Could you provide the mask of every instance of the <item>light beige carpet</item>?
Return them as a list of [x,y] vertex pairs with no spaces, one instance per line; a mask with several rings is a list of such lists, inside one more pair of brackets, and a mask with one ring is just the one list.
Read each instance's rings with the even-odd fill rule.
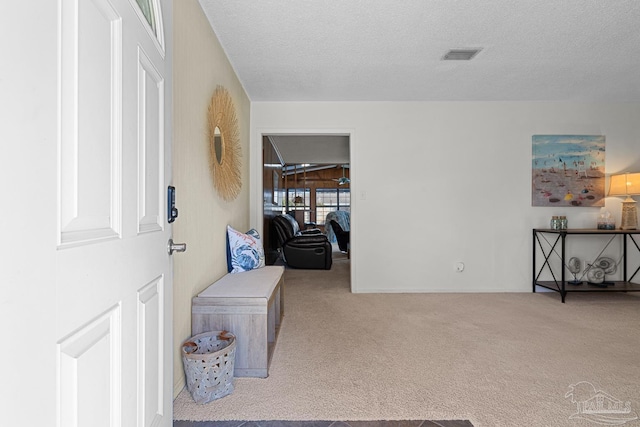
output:
[[[286,296],[284,317],[268,379],[237,378],[234,394],[203,406],[195,404],[185,389],[174,401],[174,418],[178,420],[327,420],[469,419],[475,426],[598,426],[593,421],[572,417],[577,411],[577,401],[586,400],[590,395],[564,397],[574,383],[589,382],[597,391],[630,404],[631,414],[640,414],[640,294],[570,294],[563,305],[557,293],[463,294],[350,294],[348,280],[349,260],[337,253],[331,271],[286,270],[285,275]],[[629,421],[626,426],[640,426],[640,421]]]

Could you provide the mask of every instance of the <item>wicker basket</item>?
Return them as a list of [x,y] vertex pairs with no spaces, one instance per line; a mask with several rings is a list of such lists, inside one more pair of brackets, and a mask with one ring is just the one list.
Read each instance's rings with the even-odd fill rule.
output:
[[187,387],[195,402],[199,404],[207,403],[232,393],[234,388],[234,379],[233,375],[236,344],[235,336],[225,331],[214,331],[195,335],[182,344],[182,356],[186,379]]

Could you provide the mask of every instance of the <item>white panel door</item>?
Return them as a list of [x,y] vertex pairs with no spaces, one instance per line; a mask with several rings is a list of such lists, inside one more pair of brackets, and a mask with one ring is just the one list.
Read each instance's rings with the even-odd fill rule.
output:
[[66,427],[167,426],[172,425],[171,396],[171,260],[166,248],[172,231],[166,219],[166,191],[170,178],[170,150],[168,138],[170,128],[166,124],[170,105],[167,93],[170,68],[163,41],[164,35],[162,21],[152,29],[135,0],[59,0],[59,65],[58,218],[56,267],[57,395],[58,425]]

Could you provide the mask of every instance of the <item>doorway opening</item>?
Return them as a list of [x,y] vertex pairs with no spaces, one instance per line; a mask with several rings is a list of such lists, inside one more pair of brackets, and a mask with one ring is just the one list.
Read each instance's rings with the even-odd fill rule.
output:
[[296,220],[300,230],[318,229],[321,233],[326,234],[332,244],[335,260],[349,257],[350,246],[344,243],[344,234],[340,245],[331,221],[335,221],[347,235],[351,228],[351,198],[350,139],[349,135],[272,134],[263,136],[262,141],[263,159],[263,237],[267,265],[282,262],[277,239],[271,222],[276,215],[289,214]]

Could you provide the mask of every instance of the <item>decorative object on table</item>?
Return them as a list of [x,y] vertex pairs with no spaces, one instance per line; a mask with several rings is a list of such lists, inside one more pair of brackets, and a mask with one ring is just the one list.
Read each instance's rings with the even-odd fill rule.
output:
[[573,135],[532,135],[532,206],[554,206],[585,207],[604,206],[605,190],[604,180],[605,152],[605,136]]
[[636,195],[640,195],[640,173],[624,173],[622,174],[612,175],[610,178],[608,196],[626,196],[626,198],[622,203],[622,211],[621,224],[620,228],[623,230],[634,230],[638,228],[638,215],[636,202],[631,196]]
[[559,219],[560,224],[560,228],[561,230],[565,230],[568,229],[568,221],[566,217],[567,216],[560,216]]
[[614,219],[609,211],[603,211],[599,216],[597,223],[597,229],[606,230],[614,230],[615,228],[615,219]]
[[587,270],[587,279],[589,284],[602,287],[606,287],[610,285],[614,285],[614,282],[606,281],[606,274],[614,274],[617,270],[617,264],[612,258],[606,257],[598,257],[593,263],[588,265]]
[[577,274],[581,271],[581,265],[582,263],[580,259],[576,257],[571,257],[568,262],[567,268],[571,272],[573,276],[573,280],[572,280],[567,283],[574,285],[579,285],[583,283],[582,281],[577,278]]
[[590,264],[587,268],[587,280],[589,284],[603,287],[607,286],[603,284],[604,280],[605,274],[603,269]]
[[235,336],[226,331],[213,331],[193,336],[182,344],[182,358],[186,378],[187,388],[196,403],[201,404],[207,403],[233,393],[234,387],[234,376],[233,378],[236,344]]
[[554,230],[566,230],[568,227],[568,221],[566,217],[567,216],[558,216],[554,215],[551,219],[550,224],[550,228]]
[[617,264],[612,258],[608,257],[600,257],[596,259],[594,265],[597,267],[602,269],[604,273],[603,283],[607,285],[612,285],[615,283],[606,281],[606,275],[614,274],[617,270]]
[[209,164],[212,175],[214,187],[220,196],[227,201],[234,200],[238,195],[242,186],[240,166],[241,148],[239,144],[239,135],[238,124],[233,101],[227,90],[221,86],[217,86],[211,99],[208,109]]

